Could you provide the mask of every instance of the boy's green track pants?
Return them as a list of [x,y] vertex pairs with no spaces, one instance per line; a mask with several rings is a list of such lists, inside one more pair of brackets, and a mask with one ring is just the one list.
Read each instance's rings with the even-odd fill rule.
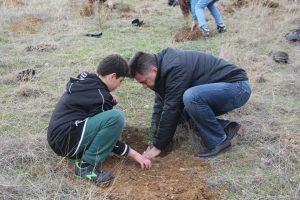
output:
[[122,132],[125,123],[125,119],[124,114],[121,110],[113,109],[98,114],[94,116],[87,119],[86,126],[83,134],[83,138],[79,148],[79,152],[83,152],[82,159],[84,161],[95,166],[106,159],[107,157],[112,151]]

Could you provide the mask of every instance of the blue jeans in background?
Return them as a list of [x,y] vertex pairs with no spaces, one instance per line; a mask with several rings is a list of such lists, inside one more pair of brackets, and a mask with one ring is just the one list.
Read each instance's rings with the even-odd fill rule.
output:
[[[218,9],[217,9],[214,4],[219,0],[198,0],[195,4],[195,13],[197,17],[198,23],[199,28],[206,29],[208,29],[208,25],[206,24],[205,13],[205,8],[207,7],[211,13],[215,20],[216,24],[220,25],[223,24],[224,24],[224,22]],[[192,0],[195,1],[197,0]]]
[[186,90],[183,96],[184,107],[185,111],[191,119],[197,128],[198,133],[207,149],[212,149],[226,139],[226,134],[224,128],[226,125],[226,121],[217,119],[215,115],[221,115],[240,107],[244,105],[248,100],[250,98],[251,92],[249,81],[238,81],[240,82],[228,83],[222,82],[195,86]]

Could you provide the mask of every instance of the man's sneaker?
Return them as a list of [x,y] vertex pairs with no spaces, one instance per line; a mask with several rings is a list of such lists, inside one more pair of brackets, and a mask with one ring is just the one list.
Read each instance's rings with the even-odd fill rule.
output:
[[231,122],[226,126],[225,131],[225,132],[227,136],[227,140],[231,140],[238,132],[241,126],[239,123],[233,121]]
[[225,151],[225,150],[231,146],[230,140],[227,137],[224,141],[212,149],[208,150],[208,149],[203,150],[199,150],[196,154],[195,156],[198,157],[211,157],[216,155],[220,153]]
[[210,35],[210,30],[207,28],[201,28],[202,30],[203,36],[204,38],[208,38]]
[[225,33],[227,30],[225,25],[217,25],[217,32],[220,33]]
[[98,186],[105,187],[109,185],[110,183],[114,178],[114,176],[109,172],[105,172],[96,170],[94,166],[90,165],[87,167],[81,168],[79,162],[76,162],[75,165],[75,174],[77,178],[84,178],[89,180]]

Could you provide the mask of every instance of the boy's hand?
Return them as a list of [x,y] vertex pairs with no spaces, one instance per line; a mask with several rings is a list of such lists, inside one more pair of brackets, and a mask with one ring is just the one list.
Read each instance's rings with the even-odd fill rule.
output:
[[144,156],[149,159],[151,159],[158,156],[161,152],[161,150],[157,149],[155,146],[151,145],[149,145],[147,149],[143,154],[143,156]]
[[114,95],[112,95],[115,102],[118,103],[119,103],[120,99],[118,96]]
[[152,164],[151,160],[150,160],[142,155],[139,155],[137,159],[135,160],[140,163],[141,169],[145,170],[143,169],[150,169],[152,165]]

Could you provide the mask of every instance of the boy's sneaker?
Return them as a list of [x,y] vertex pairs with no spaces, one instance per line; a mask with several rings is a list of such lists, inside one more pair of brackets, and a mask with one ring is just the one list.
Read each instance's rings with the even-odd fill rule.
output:
[[81,168],[79,162],[76,162],[75,165],[75,173],[76,177],[80,178],[84,178],[89,180],[98,186],[105,187],[109,185],[110,183],[114,178],[114,176],[109,172],[100,171],[96,170],[94,166],[90,165],[87,167]]
[[225,33],[227,30],[225,25],[223,24],[219,25],[217,25],[217,32],[220,33]]
[[76,159],[68,158],[67,157],[68,162],[72,164],[75,164],[76,163]]

